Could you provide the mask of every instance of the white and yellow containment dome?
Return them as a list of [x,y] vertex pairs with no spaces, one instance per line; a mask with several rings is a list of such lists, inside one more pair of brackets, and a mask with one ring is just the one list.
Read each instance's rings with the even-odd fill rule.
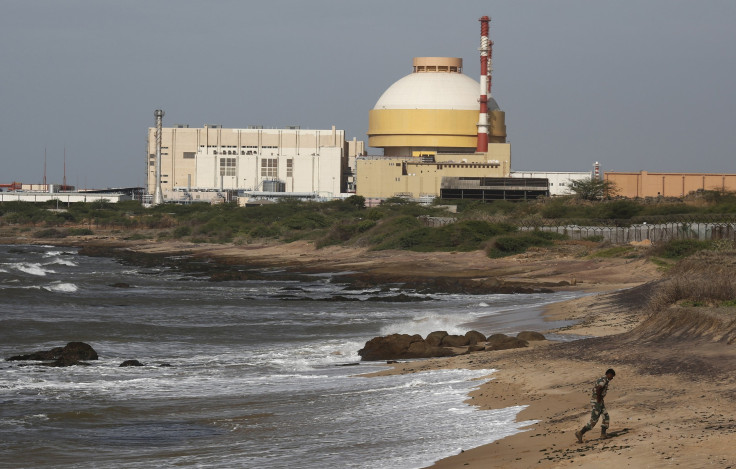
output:
[[[413,59],[413,73],[402,78],[389,87],[381,96],[369,114],[369,146],[383,148],[385,155],[411,155],[413,151],[423,150],[458,153],[473,152],[477,144],[479,101],[479,83],[462,73],[462,59],[446,57],[418,57]],[[505,125],[502,112],[491,97],[488,104],[489,114],[499,114],[492,117],[491,122],[501,120],[494,131],[497,135],[502,128],[502,137],[505,142]]]

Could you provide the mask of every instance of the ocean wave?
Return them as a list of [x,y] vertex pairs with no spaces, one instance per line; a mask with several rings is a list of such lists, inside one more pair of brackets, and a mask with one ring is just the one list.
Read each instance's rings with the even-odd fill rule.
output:
[[383,326],[380,331],[380,335],[388,335],[396,333],[403,334],[419,334],[425,338],[429,333],[436,331],[446,331],[450,334],[457,334],[462,335],[466,333],[468,329],[463,329],[459,326],[474,318],[470,315],[453,314],[451,315],[438,315],[428,315],[417,317],[411,319],[390,324]]
[[78,286],[72,283],[55,282],[49,285],[42,287],[43,289],[51,292],[62,293],[73,293],[78,291]]
[[56,257],[51,260],[50,261],[45,263],[44,265],[51,265],[55,264],[69,266],[78,266],[78,264],[70,260],[65,259],[58,257]]
[[32,275],[40,276],[44,276],[48,273],[55,273],[52,269],[45,269],[41,264],[37,263],[17,263],[15,264],[11,264],[12,267],[19,271]]

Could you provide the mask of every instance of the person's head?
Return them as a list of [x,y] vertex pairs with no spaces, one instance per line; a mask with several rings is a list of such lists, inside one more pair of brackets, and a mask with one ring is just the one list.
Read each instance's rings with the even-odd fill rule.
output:
[[606,376],[609,380],[614,378],[616,373],[615,372],[613,369],[608,369],[605,374]]

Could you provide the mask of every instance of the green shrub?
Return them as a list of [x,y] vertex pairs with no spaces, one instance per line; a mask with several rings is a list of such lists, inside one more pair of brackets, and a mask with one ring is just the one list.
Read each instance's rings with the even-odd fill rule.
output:
[[49,228],[47,229],[39,230],[34,233],[34,237],[39,238],[62,238],[67,237],[65,233],[55,228]]
[[694,239],[673,239],[658,247],[656,252],[663,257],[673,259],[680,259],[691,255],[700,250],[709,249],[710,243],[706,241],[702,241]]
[[133,234],[122,239],[129,240],[147,240],[152,239],[152,236],[141,233],[133,233]]
[[177,238],[181,238],[186,236],[190,236],[192,233],[192,228],[189,226],[183,225],[185,226],[180,226],[173,230],[172,235],[172,237]]
[[92,230],[88,228],[71,228],[67,231],[67,235],[72,236],[81,236],[92,235],[94,234]]
[[552,245],[554,240],[567,239],[566,235],[550,232],[536,231],[524,232],[511,236],[501,236],[496,239],[488,252],[489,257],[501,257],[525,252],[529,247],[540,247]]
[[605,239],[603,235],[592,235],[581,239],[586,241],[595,242],[601,242]]
[[284,226],[290,229],[297,230],[302,230],[322,228],[330,225],[330,221],[327,216],[317,212],[312,212],[310,213],[303,213],[295,214],[283,221]]
[[603,219],[629,219],[639,214],[643,210],[643,206],[636,201],[628,200],[616,200],[611,202],[601,203],[596,211],[596,217]]
[[276,227],[261,225],[256,227],[249,231],[248,235],[252,238],[278,238],[280,234],[280,230]]

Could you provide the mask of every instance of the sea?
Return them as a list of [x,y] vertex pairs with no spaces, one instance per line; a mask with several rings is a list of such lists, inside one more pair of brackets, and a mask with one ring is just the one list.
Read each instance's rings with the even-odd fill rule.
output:
[[[222,468],[422,468],[440,459],[512,434],[535,422],[515,420],[522,406],[482,411],[466,402],[470,391],[493,377],[494,369],[449,369],[394,376],[366,377],[389,366],[384,362],[361,362],[358,352],[371,337],[394,333],[425,334],[437,330],[463,334],[481,324],[483,334],[544,330],[559,325],[541,320],[542,306],[580,296],[576,292],[476,295],[420,292],[387,285],[356,289],[340,281],[341,272],[286,277],[280,270],[260,269],[254,280],[212,282],[205,276],[168,267],[130,265],[111,258],[81,256],[76,249],[34,245],[0,245],[0,468],[106,468],[195,467]],[[62,346],[71,341],[87,342],[100,356],[88,366],[53,368],[34,362],[5,361],[7,357]],[[123,360],[138,359],[145,367],[119,367]]]

